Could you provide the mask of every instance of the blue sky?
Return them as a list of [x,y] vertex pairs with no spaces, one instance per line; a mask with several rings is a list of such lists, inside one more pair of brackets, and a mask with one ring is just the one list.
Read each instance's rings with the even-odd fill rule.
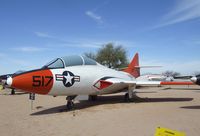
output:
[[143,73],[148,72],[159,73],[166,70],[171,70],[178,71],[184,74],[191,74],[196,71],[200,71],[200,19],[200,0],[155,0],[151,1],[147,0],[97,0],[23,0],[0,0],[0,74],[8,73],[12,73],[18,70],[28,70],[40,67],[49,61],[57,57],[73,54],[82,54],[85,52],[95,52],[105,43],[112,42],[118,45],[123,45],[128,52],[129,60],[133,57],[136,52],[140,52],[140,65],[162,65],[163,67],[159,69],[148,69],[142,71]]

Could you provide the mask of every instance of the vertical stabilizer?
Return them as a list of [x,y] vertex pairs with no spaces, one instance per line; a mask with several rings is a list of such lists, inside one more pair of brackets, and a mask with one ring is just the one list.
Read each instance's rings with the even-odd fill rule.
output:
[[130,64],[129,63],[128,68],[124,69],[123,71],[128,73],[135,77],[136,78],[140,76],[140,72],[139,61],[139,57],[138,53],[136,53]]

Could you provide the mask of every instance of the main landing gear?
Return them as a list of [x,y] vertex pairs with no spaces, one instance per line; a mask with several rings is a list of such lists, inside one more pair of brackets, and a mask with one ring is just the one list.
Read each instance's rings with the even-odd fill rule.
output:
[[138,97],[134,94],[136,93],[132,91],[135,89],[135,86],[130,86],[128,87],[128,91],[125,95],[124,98],[126,102],[131,102],[134,100],[132,99]]
[[66,108],[67,106],[67,110],[72,110],[74,108],[74,104],[73,100],[75,99],[76,95],[72,96],[68,96],[66,97],[67,103]]

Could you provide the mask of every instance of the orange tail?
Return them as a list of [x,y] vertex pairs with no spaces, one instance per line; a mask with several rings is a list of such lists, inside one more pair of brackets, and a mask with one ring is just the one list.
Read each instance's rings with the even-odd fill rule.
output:
[[128,73],[135,77],[136,78],[140,76],[140,72],[139,61],[139,56],[137,52],[134,57],[128,67],[129,68],[124,69],[123,71]]

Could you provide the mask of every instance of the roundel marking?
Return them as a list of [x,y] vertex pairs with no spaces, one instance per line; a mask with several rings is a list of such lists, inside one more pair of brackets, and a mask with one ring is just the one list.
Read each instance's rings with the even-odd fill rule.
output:
[[80,82],[80,76],[77,76],[72,73],[73,72],[67,71],[65,71],[61,74],[56,74],[56,80],[58,81],[62,81],[64,86],[66,87],[70,87],[74,85],[75,82]]

